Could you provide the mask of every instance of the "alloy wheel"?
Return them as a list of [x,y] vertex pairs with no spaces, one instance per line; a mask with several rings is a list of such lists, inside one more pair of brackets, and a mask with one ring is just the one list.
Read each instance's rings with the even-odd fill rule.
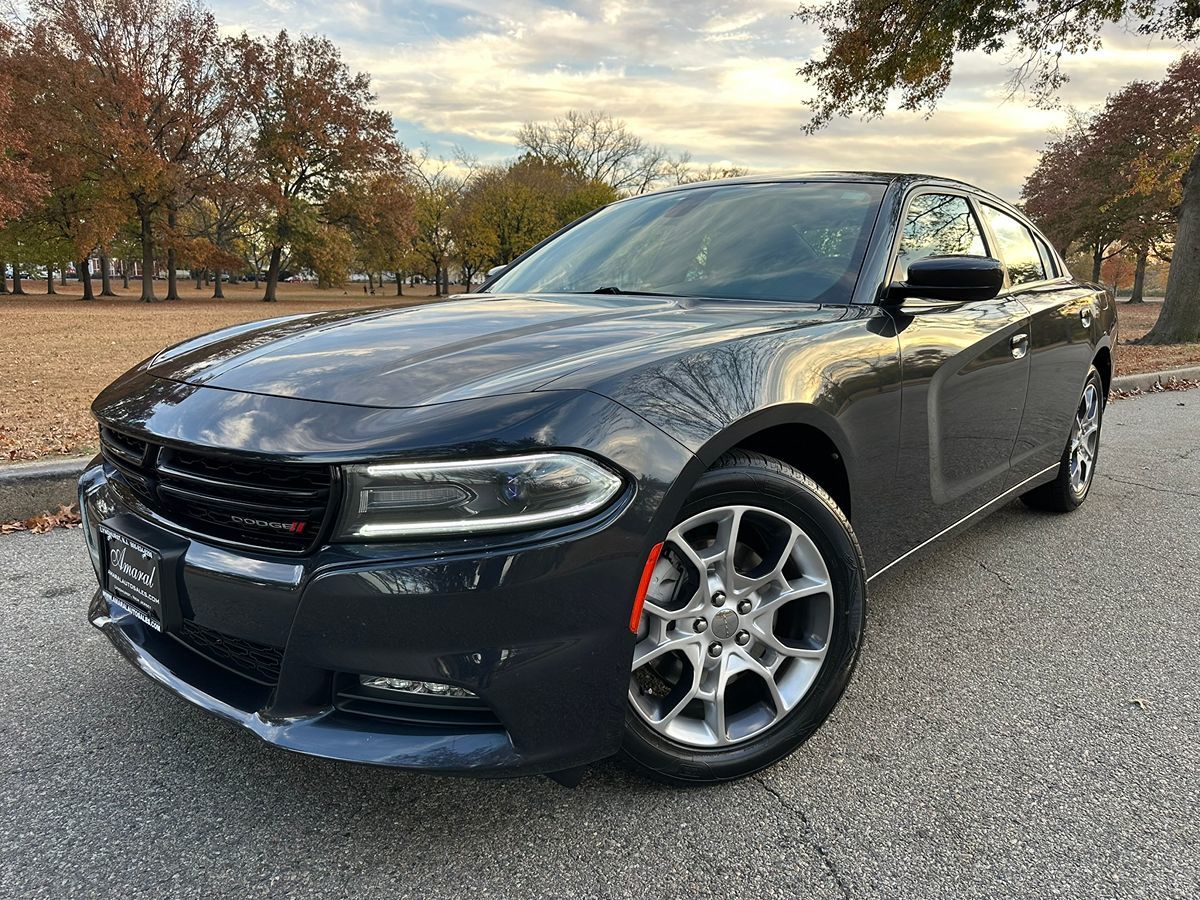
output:
[[714,749],[736,744],[763,734],[784,718],[805,697],[821,669],[832,634],[834,607],[830,576],[823,555],[805,531],[780,514],[757,506],[719,506],[686,519],[669,533],[648,590],[635,645],[629,694],[634,709],[653,729],[674,742],[693,748]]
[[1085,388],[1077,411],[1072,431],[1069,460],[1071,488],[1078,497],[1086,491],[1092,477],[1099,437],[1101,406],[1099,391],[1094,383],[1089,383]]

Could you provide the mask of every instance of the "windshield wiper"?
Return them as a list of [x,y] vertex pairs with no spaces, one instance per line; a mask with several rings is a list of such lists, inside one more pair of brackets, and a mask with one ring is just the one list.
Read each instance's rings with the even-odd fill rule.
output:
[[616,286],[604,286],[588,291],[577,291],[569,293],[585,293],[594,294],[617,295],[647,296],[656,297],[673,297],[678,295],[664,293],[624,289]]

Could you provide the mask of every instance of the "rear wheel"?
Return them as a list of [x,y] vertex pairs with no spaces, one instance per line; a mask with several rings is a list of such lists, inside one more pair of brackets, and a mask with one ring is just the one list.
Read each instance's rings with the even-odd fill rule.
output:
[[1098,458],[1101,425],[1106,402],[1102,378],[1094,367],[1090,371],[1077,407],[1069,438],[1060,461],[1059,469],[1055,479],[1023,495],[1022,500],[1031,508],[1062,513],[1073,511],[1083,503],[1091,487]]
[[725,455],[698,482],[666,540],[646,598],[633,656],[624,753],[651,776],[674,783],[702,783],[744,777],[786,756],[816,730],[843,693],[858,655],[865,610],[865,581],[860,551],[848,521],[829,496],[807,476],[782,462],[756,453],[736,452]]

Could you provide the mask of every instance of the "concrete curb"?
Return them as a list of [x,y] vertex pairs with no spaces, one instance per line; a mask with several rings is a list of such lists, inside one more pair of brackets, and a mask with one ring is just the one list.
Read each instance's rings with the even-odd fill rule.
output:
[[[44,461],[0,465],[0,521],[25,518],[75,502],[77,480],[88,460],[85,456]],[[1124,391],[1152,389],[1155,384],[1172,380],[1200,380],[1200,365],[1159,372],[1123,375],[1113,379],[1112,389]]]
[[75,501],[76,483],[89,458],[83,456],[45,461],[0,465],[0,521],[26,518],[43,512],[56,510],[61,505],[69,505]]
[[1200,380],[1200,366],[1191,366],[1157,372],[1122,375],[1114,378],[1110,388],[1117,390],[1149,390],[1159,383],[1163,383],[1173,380]]

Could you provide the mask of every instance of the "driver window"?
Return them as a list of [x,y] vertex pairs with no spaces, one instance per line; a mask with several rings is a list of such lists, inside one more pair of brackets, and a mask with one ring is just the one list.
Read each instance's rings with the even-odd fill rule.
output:
[[908,267],[914,262],[931,256],[948,255],[987,256],[981,230],[967,200],[960,196],[929,193],[919,195],[910,202],[902,233],[894,279],[901,281],[906,280]]

